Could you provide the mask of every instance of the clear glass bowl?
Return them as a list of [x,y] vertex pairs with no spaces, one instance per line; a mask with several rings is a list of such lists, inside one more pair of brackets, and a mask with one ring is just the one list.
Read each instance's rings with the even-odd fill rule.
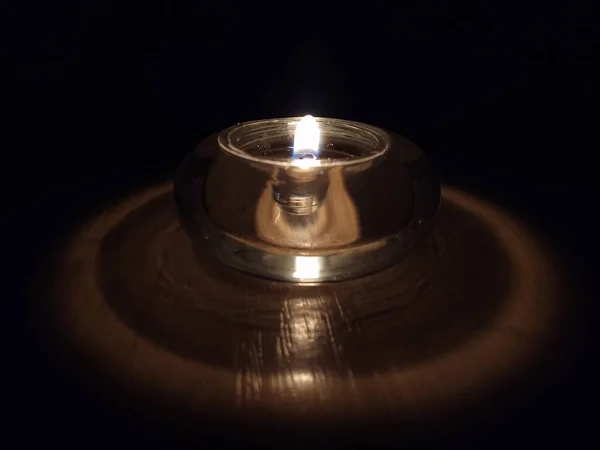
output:
[[294,155],[292,143],[300,118],[284,118],[250,122],[236,125],[208,138],[185,158],[175,180],[175,196],[182,222],[194,244],[228,266],[259,276],[292,282],[307,283],[341,280],[365,275],[386,268],[401,259],[428,230],[440,203],[440,188],[423,153],[411,142],[400,136],[369,125],[340,119],[317,118],[321,136],[319,153]]

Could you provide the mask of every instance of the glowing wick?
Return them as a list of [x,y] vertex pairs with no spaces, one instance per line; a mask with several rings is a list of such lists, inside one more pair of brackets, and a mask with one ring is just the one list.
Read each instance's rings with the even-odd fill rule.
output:
[[317,158],[319,154],[320,134],[320,130],[316,119],[310,115],[305,115],[300,121],[295,131],[293,149],[294,165],[304,167],[319,166],[320,162]]

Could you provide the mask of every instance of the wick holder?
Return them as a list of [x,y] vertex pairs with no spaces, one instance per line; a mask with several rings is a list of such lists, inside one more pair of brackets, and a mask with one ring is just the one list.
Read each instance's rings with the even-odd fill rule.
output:
[[179,169],[175,182],[175,197],[180,213],[181,222],[196,247],[228,266],[260,277],[299,283],[335,281],[362,276],[385,268],[399,261],[428,230],[440,202],[440,188],[423,153],[411,142],[400,136],[365,124],[338,119],[316,118],[322,136],[319,152],[312,155],[295,155],[292,146],[295,130],[301,118],[282,118],[238,124],[208,138],[186,157]]
[[326,196],[329,184],[326,171],[318,170],[308,171],[292,167],[286,170],[279,170],[275,177],[273,187],[273,198],[280,206],[285,213],[296,215],[309,215],[315,213],[324,200]]

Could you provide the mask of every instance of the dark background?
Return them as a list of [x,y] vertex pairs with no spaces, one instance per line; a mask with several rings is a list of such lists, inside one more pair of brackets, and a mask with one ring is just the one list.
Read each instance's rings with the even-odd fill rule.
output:
[[[83,216],[126,191],[171,175],[186,152],[205,136],[237,122],[268,117],[310,114],[363,121],[399,132],[417,143],[431,158],[441,179],[468,188],[516,211],[551,238],[576,276],[578,287],[592,297],[587,275],[598,275],[595,216],[598,139],[585,131],[598,120],[593,101],[597,23],[592,6],[574,2],[454,2],[424,1],[398,2],[395,7],[375,8],[369,3],[309,4],[283,1],[260,7],[252,2],[127,2],[58,0],[54,2],[28,1],[10,3],[2,38],[13,81],[5,85],[9,117],[2,159],[2,235],[10,268],[5,269],[15,286],[14,305],[27,305],[19,294],[41,250]],[[128,414],[101,405],[96,395],[75,390],[52,367],[52,357],[41,351],[30,331],[20,331],[12,346],[18,362],[15,366],[18,419],[15,426],[26,440],[75,443],[78,433],[103,437],[108,442],[127,439],[151,445],[163,430],[149,429]],[[506,421],[493,430],[474,430],[473,437],[489,444],[501,436],[508,442],[525,442],[523,420],[538,424],[537,429],[553,430],[553,436],[527,435],[534,442],[576,444],[593,435],[595,349],[591,328],[581,329],[581,344],[564,379],[525,416]],[[595,319],[593,302],[582,305],[590,322]]]

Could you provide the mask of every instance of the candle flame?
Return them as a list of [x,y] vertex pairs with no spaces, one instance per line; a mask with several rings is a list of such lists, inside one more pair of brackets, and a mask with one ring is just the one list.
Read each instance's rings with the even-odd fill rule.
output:
[[312,166],[319,165],[317,159],[319,154],[320,136],[320,130],[316,119],[311,115],[306,115],[299,122],[295,131],[293,149],[293,155],[295,159],[295,165]]

